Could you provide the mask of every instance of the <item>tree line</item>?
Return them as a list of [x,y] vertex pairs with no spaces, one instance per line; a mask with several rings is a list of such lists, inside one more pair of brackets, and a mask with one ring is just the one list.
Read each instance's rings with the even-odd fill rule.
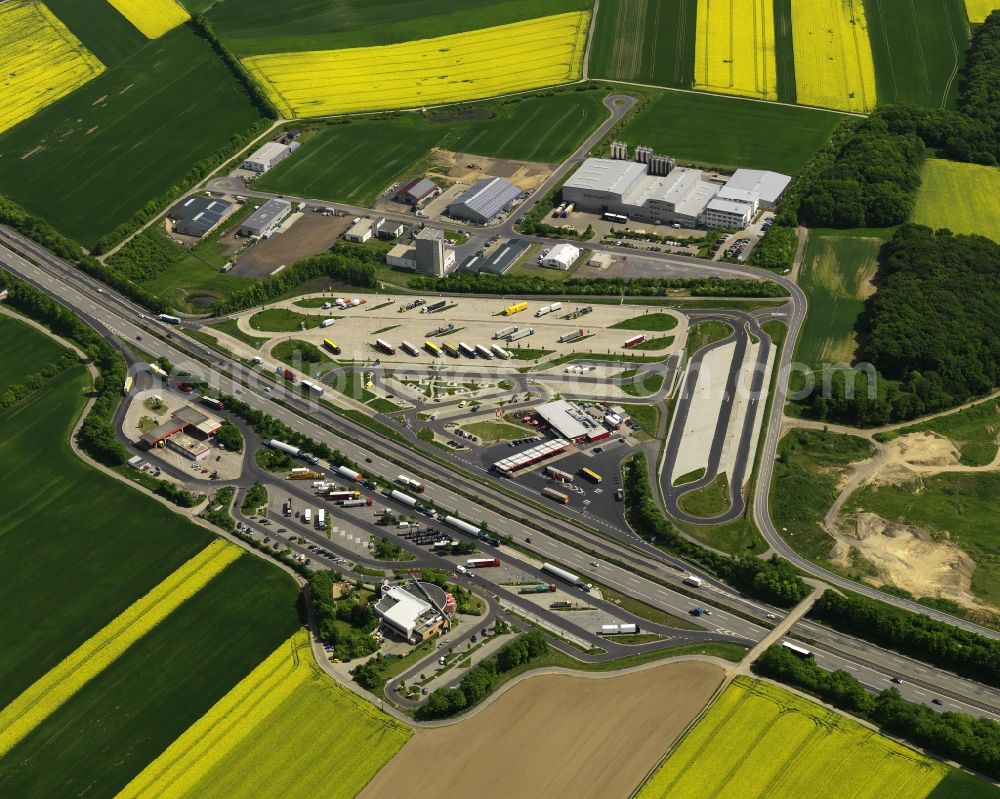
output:
[[570,278],[564,281],[556,281],[533,275],[497,275],[489,273],[460,272],[441,278],[419,276],[410,280],[410,287],[417,290],[462,293],[508,295],[607,296],[637,296],[666,297],[671,291],[688,290],[692,296],[728,296],[761,298],[787,296],[787,291],[780,285],[767,280],[747,279],[694,278]]
[[[372,634],[379,624],[379,619],[370,602],[364,601],[353,591],[337,600],[333,599],[333,586],[341,579],[339,573],[324,570],[312,572],[308,578],[313,606],[316,613],[319,637],[334,647],[334,655],[345,662],[373,653],[379,648]],[[344,630],[345,624],[350,629]]]
[[864,371],[833,372],[828,393],[816,392],[805,408],[813,418],[866,426],[902,421],[949,408],[989,392],[1000,385],[1000,245],[981,236],[955,235],[946,230],[934,232],[925,226],[906,224],[881,248],[879,256],[880,289],[867,301],[865,315],[867,331],[860,358],[871,363],[878,372],[878,385],[869,393],[869,379]]
[[844,595],[827,589],[810,612],[810,617],[827,624],[841,631],[952,671],[976,681],[1000,687],[1000,641],[935,620],[924,614],[916,614],[858,595]]
[[735,587],[768,602],[785,607],[791,607],[807,597],[811,590],[788,561],[775,556],[766,561],[750,556],[735,557],[718,553],[702,547],[679,534],[668,519],[661,513],[652,497],[648,477],[646,455],[637,452],[626,464],[624,480],[627,517],[633,529],[646,540],[664,547],[681,557],[698,563]]
[[542,632],[532,631],[505,645],[494,655],[483,660],[468,671],[457,688],[440,688],[431,693],[425,705],[418,709],[416,714],[419,719],[443,718],[456,715],[478,703],[491,693],[504,675],[547,654],[551,650]]
[[211,312],[216,315],[230,314],[260,305],[292,291],[307,281],[324,278],[354,286],[371,289],[377,288],[376,267],[381,261],[381,255],[375,251],[352,243],[339,243],[334,249],[303,260],[277,274],[255,282],[244,289],[235,291],[212,305]]
[[40,370],[24,376],[18,383],[8,386],[0,396],[0,412],[7,410],[39,390],[53,378],[80,362],[73,353],[65,352],[53,360],[45,363]]
[[952,712],[937,713],[927,706],[906,701],[895,687],[886,689],[876,696],[871,695],[854,676],[843,670],[825,671],[812,660],[800,660],[779,643],[769,647],[753,665],[754,673],[798,687],[837,707],[871,721],[886,732],[977,770],[993,779],[1000,779],[1000,724],[988,718],[977,718],[964,713]]

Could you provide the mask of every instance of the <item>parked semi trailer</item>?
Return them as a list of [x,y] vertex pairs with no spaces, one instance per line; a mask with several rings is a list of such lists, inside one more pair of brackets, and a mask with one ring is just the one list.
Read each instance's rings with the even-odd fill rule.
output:
[[472,359],[476,358],[476,351],[473,347],[468,344],[464,342],[459,342],[459,351],[467,357]]
[[338,502],[360,498],[360,492],[347,490],[342,490],[340,491],[331,491],[324,494],[323,498],[333,502]]
[[527,328],[519,331],[509,336],[507,340],[510,342],[516,341],[530,336],[535,332],[533,328]]
[[401,349],[408,354],[415,357],[419,355],[419,350],[412,344],[404,340],[401,344]]
[[498,345],[494,344],[490,348],[493,353],[499,358],[506,360],[509,360],[511,356],[510,353]]
[[635,624],[612,624],[608,625],[603,625],[598,634],[605,636],[618,635],[631,635],[638,634],[640,630],[639,626]]
[[341,466],[337,468],[337,473],[349,480],[353,482],[360,482],[363,480],[363,476],[358,472],[345,466]]
[[376,339],[375,343],[375,347],[380,350],[384,353],[390,355],[394,355],[397,349],[387,342],[381,339]]
[[397,490],[392,490],[389,494],[390,498],[410,508],[416,508],[418,501],[414,498],[404,493]]
[[592,584],[586,582],[578,576],[568,571],[549,563],[544,563],[542,567],[543,571],[585,591],[589,591],[593,588]]
[[361,497],[357,498],[338,501],[339,506],[345,508],[368,506],[372,506],[372,499],[369,497]]
[[499,558],[482,558],[478,559],[469,559],[466,564],[468,568],[478,568],[499,567],[501,562]]
[[506,316],[511,316],[515,314],[523,311],[528,308],[528,302],[520,302],[507,307],[504,309],[503,314]]
[[497,331],[493,336],[493,340],[501,340],[509,335],[518,331],[519,327],[516,325],[512,325]]
[[293,445],[280,441],[271,439],[265,441],[265,445],[272,448],[302,459],[314,464],[318,463],[319,459],[310,453]]
[[488,360],[492,360],[494,356],[490,349],[482,345],[476,345],[475,350],[476,354],[482,358]]
[[447,304],[447,300],[441,300],[425,306],[421,309],[421,313],[432,313],[439,310],[443,309]]
[[584,336],[584,329],[577,329],[579,330],[559,336],[558,343],[567,343],[578,340]]
[[540,583],[535,585],[525,586],[519,589],[519,594],[529,594],[553,592],[556,591],[556,584]]
[[569,500],[569,496],[550,487],[546,487],[541,492],[543,496],[556,502],[562,504],[568,504]]
[[573,475],[565,471],[559,469],[553,466],[546,466],[543,471],[544,475],[553,479],[559,480],[562,482],[572,483],[575,479]]

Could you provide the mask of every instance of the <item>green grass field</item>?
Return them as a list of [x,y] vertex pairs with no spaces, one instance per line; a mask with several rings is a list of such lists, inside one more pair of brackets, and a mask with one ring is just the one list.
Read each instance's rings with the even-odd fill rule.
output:
[[490,444],[502,440],[512,440],[535,434],[532,429],[512,424],[501,422],[485,421],[462,425],[462,429],[471,434],[478,436],[484,444]]
[[697,0],[603,0],[599,7],[589,64],[590,76],[677,88],[690,88],[693,78]]
[[685,494],[679,501],[680,508],[698,518],[708,519],[716,517],[726,511],[729,507],[729,485],[726,473],[721,473],[713,481],[702,489]]
[[869,441],[857,437],[816,430],[792,429],[780,440],[771,489],[770,506],[774,522],[779,529],[786,528],[786,540],[799,553],[824,566],[835,540],[820,525],[837,496],[838,472],[849,464],[869,458],[874,454],[874,448]]
[[[0,560],[4,565],[4,578],[0,583],[0,671],[6,676],[0,685],[0,706],[4,705],[211,541],[210,534],[189,524],[157,502],[82,463],[68,448],[68,434],[84,402],[83,390],[89,383],[82,365],[57,376],[47,387],[0,416],[0,495],[4,500],[0,520]],[[20,339],[23,347],[37,347],[42,334],[29,329]],[[7,348],[0,350],[0,365],[18,362]]]
[[269,332],[300,332],[303,322],[307,329],[317,328],[325,317],[320,315],[314,315],[300,314],[285,308],[271,308],[257,313],[250,317],[249,324],[254,329]]
[[166,192],[200,160],[225,147],[234,133],[244,131],[260,118],[247,97],[205,41],[183,25],[163,37],[149,43],[83,87],[0,136],[0,191],[88,247],[154,198]]
[[242,0],[238,3],[220,2],[208,14],[218,34],[232,51],[241,57],[254,54],[373,46],[441,36],[571,11],[588,9],[593,4],[588,0],[550,0],[542,6],[532,0],[469,0],[460,6],[445,0],[395,0],[378,8],[378,19],[372,17],[373,5],[365,0],[293,0],[280,6],[265,0]]
[[34,330],[19,320],[0,315],[0,362],[4,366],[0,373],[0,395],[10,386],[19,383],[27,375],[38,371],[45,364],[60,357],[66,350],[54,340]]
[[995,787],[895,742],[836,712],[773,685],[745,677],[737,677],[637,794],[637,799],[665,799],[669,797],[712,797],[716,799],[794,799],[806,795],[834,799],[985,799],[999,795]]
[[953,233],[980,234],[1000,242],[1000,168],[932,159],[925,161],[913,221],[935,228],[949,228]]
[[916,4],[911,0],[864,0],[876,77],[878,104],[905,103],[938,108],[953,104],[958,88],[958,71],[962,67],[969,36],[963,0],[925,0]]
[[120,63],[146,43],[147,39],[106,0],[45,0],[45,4],[107,68],[111,68]]
[[672,330],[677,324],[677,318],[667,313],[657,312],[651,312],[627,319],[611,325],[609,329],[619,329],[643,331],[656,331],[660,332]]
[[642,109],[629,115],[610,136],[632,143],[642,143],[675,157],[682,163],[690,162],[721,167],[746,167],[773,170],[793,174],[798,172],[827,139],[844,116],[836,113],[705,94],[666,91],[653,94]]
[[272,191],[358,203],[370,202],[393,182],[424,173],[432,147],[484,156],[557,163],[569,156],[591,130],[607,118],[608,112],[602,105],[603,91],[565,91],[544,97],[527,97],[516,102],[497,103],[423,115],[408,115],[379,119],[357,119],[347,123],[305,129],[300,150],[257,182],[259,186]]
[[92,680],[8,753],[0,763],[0,783],[10,796],[86,795],[92,797],[112,797],[140,771],[293,633],[299,624],[296,606],[298,590],[291,578],[252,555],[244,554]]
[[866,487],[854,493],[848,500],[848,507],[869,510],[891,521],[902,521],[935,531],[947,531],[950,541],[968,553],[977,564],[972,580],[972,591],[981,600],[994,606],[1000,606],[1000,551],[996,531],[996,518],[1000,501],[1000,472],[940,474],[897,486]]
[[871,235],[860,235],[838,231],[811,230],[809,236],[798,281],[808,298],[809,310],[797,347],[796,358],[814,368],[824,363],[852,362],[857,345],[856,341],[858,320],[864,309],[864,300],[873,290],[871,282],[877,267],[877,254],[885,239],[885,231],[870,231]]
[[958,447],[961,454],[960,463],[970,466],[983,466],[989,464],[997,454],[1000,431],[1000,406],[994,398],[978,404],[964,410],[900,429],[892,436],[927,430],[935,432],[952,440]]

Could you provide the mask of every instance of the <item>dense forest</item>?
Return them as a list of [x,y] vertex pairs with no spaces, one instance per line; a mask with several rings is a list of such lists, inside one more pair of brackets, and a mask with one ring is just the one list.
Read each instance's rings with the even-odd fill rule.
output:
[[860,359],[874,365],[880,378],[876,390],[869,392],[869,377],[862,371],[833,373],[830,392],[817,392],[809,402],[809,412],[815,417],[869,426],[901,421],[948,408],[995,389],[1000,383],[1000,245],[984,237],[952,235],[948,230],[935,232],[924,226],[908,224],[901,226],[880,252],[879,290],[867,303],[867,332]]

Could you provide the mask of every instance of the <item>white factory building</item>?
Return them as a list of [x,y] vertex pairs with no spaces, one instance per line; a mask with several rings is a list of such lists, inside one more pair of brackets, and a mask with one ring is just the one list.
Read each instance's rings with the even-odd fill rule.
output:
[[577,247],[571,244],[563,242],[555,245],[546,253],[540,258],[540,265],[546,267],[566,271],[580,258],[581,250]]
[[242,168],[259,174],[263,174],[292,153],[299,146],[297,142],[285,144],[276,141],[272,141],[264,144],[243,162]]
[[590,212],[619,214],[631,220],[656,224],[680,224],[686,227],[746,227],[760,208],[772,210],[788,188],[791,178],[782,174],[757,170],[739,170],[728,180],[706,180],[701,169],[676,166],[674,159],[656,155],[647,147],[636,147],[634,160],[627,160],[627,147],[622,142],[613,142],[612,149],[613,158],[588,158],[562,187],[562,200],[576,205],[576,209]]
[[[447,623],[446,614],[454,611],[454,601],[453,597],[437,587],[427,583],[420,583],[427,598],[418,595],[418,588],[410,589],[399,586],[382,585],[381,597],[374,607],[376,613],[386,627],[412,643],[417,643],[440,631]],[[433,595],[437,595],[433,603],[427,600]]]

